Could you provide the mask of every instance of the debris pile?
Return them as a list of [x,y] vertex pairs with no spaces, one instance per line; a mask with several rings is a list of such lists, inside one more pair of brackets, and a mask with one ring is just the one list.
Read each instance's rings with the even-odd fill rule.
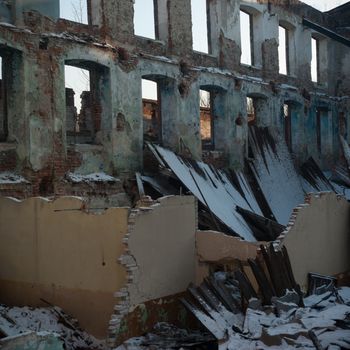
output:
[[190,286],[188,290],[192,297],[182,300],[185,305],[202,324],[209,331],[214,335],[218,342],[220,349],[265,349],[269,348],[282,349],[350,349],[350,288],[344,287],[336,289],[334,278],[310,274],[309,294],[305,298],[294,279],[286,249],[277,250],[271,243],[268,247],[261,245],[261,257],[254,260],[248,260],[250,265],[232,272],[218,272],[208,278],[198,287]]
[[56,335],[60,338],[64,345],[64,348],[68,350],[79,350],[84,349],[99,350],[103,350],[107,349],[105,343],[96,339],[79,328],[77,321],[66,314],[58,307],[39,308],[23,307],[7,307],[0,304],[0,336],[1,340],[32,332],[43,334],[45,332]]
[[198,349],[203,345],[207,345],[213,342],[215,345],[215,338],[209,333],[205,333],[198,331],[189,331],[182,329],[180,329],[168,323],[161,322],[156,324],[152,332],[144,336],[130,339],[116,349],[117,350],[135,350],[158,349],[188,349],[186,348]]

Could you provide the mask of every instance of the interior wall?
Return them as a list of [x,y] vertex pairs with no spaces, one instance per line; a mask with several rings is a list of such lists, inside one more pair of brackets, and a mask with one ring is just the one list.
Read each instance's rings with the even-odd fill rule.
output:
[[186,311],[179,301],[179,296],[184,293],[191,282],[195,282],[195,234],[197,226],[197,205],[194,196],[167,196],[154,201],[147,197],[143,198],[136,209],[132,209],[129,219],[128,232],[124,240],[126,247],[125,251],[118,261],[126,268],[128,283],[115,294],[120,296],[110,321],[108,341],[109,347],[114,347],[125,340],[151,331],[155,323],[160,320],[171,323],[183,328],[188,320],[188,316]]
[[330,192],[328,193],[314,194],[310,194],[306,200],[307,204],[300,207],[295,210],[295,218],[289,223],[290,227],[282,239],[282,244],[286,245],[290,258],[292,267],[296,280],[304,290],[307,289],[307,277],[309,272],[327,275],[334,275],[348,271],[350,268],[350,257],[349,253],[350,241],[349,223],[350,219],[350,205],[344,198]]
[[115,303],[113,293],[126,283],[125,269],[117,263],[117,259],[123,252],[122,240],[127,230],[128,208],[111,208],[99,214],[91,214],[83,210],[84,203],[80,199],[72,197],[61,198],[51,202],[41,198],[31,198],[22,202],[0,196],[0,302],[11,305],[47,306],[43,300],[60,307],[79,320],[80,325],[89,332],[100,338],[106,337],[108,325]]
[[171,295],[185,291],[190,283],[194,281],[195,271],[195,247],[196,215],[195,198],[187,196],[162,197],[157,204],[145,211],[140,211],[136,217],[133,229],[128,239],[128,247],[135,260],[137,267],[134,272],[133,283],[129,288],[131,307],[146,301]]
[[227,265],[234,266],[237,261],[246,262],[250,259],[256,259],[259,246],[263,242],[251,242],[245,241],[240,238],[227,235],[221,232],[213,231],[196,231],[196,251],[197,255],[196,266],[196,284],[198,285],[203,282],[203,280],[211,274],[210,267],[217,265]]

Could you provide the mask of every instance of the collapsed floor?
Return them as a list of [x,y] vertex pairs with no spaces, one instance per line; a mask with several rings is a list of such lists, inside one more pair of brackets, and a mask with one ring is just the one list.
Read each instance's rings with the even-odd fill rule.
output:
[[323,173],[312,157],[306,162],[300,165],[295,163],[284,139],[269,128],[259,128],[254,126],[249,129],[249,155],[246,159],[246,165],[244,171],[220,170],[206,163],[179,156],[172,152],[157,145],[148,144],[148,148],[158,163],[158,167],[146,167],[145,175],[138,179],[140,197],[147,194],[155,198],[161,196],[185,193],[191,193],[197,198],[200,204],[199,211],[199,224],[201,229],[211,229],[237,236],[249,241],[271,241],[276,239],[283,231],[288,224],[293,209],[304,202],[305,196],[311,192],[315,193],[325,191],[330,191],[350,197],[349,194],[350,174],[344,158],[349,154],[347,143],[343,143],[344,165],[336,167],[332,173]]

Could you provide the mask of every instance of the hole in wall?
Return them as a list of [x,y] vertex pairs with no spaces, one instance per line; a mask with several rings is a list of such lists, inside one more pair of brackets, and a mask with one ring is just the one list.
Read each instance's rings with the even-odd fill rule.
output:
[[155,13],[154,0],[134,0],[134,31],[136,35],[152,39],[156,39],[155,20]]
[[88,24],[88,15],[87,0],[60,0],[60,18],[66,19],[75,22],[84,24]]
[[241,63],[248,65],[253,65],[252,52],[252,42],[253,38],[252,31],[252,16],[244,11],[240,10],[240,22],[241,44]]
[[203,149],[213,146],[213,118],[212,99],[211,92],[203,90],[200,90],[199,94],[200,100],[200,130],[202,145]]
[[191,0],[192,29],[193,45],[193,50],[209,54],[208,24],[207,11],[207,0]]
[[279,44],[278,48],[279,64],[279,73],[282,74],[287,75],[288,73],[288,32],[284,27],[280,26],[279,27]]
[[147,79],[142,79],[142,92],[143,114],[143,126],[144,140],[148,141],[157,142],[161,142],[161,113],[159,93],[159,84],[155,81]]
[[313,82],[318,82],[318,59],[318,40],[312,37],[311,40],[311,50],[312,54],[311,65],[311,78]]
[[70,60],[66,61],[65,70],[66,114],[66,120],[67,142],[73,144],[100,144],[102,135],[100,131],[111,116],[110,109],[110,73],[108,68],[94,62],[85,60]]

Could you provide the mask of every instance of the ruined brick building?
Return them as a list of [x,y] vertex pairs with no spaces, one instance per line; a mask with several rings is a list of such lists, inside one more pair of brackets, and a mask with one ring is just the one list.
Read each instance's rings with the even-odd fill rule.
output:
[[[0,304],[38,307],[48,303],[60,307],[79,320],[82,327],[100,339],[106,339],[111,349],[126,339],[149,332],[156,322],[177,322],[182,327],[189,327],[191,320],[180,301],[191,283],[199,285],[215,271],[233,271],[259,256],[262,243],[273,241],[269,249],[285,244],[291,253],[291,261],[300,285],[306,290],[308,272],[350,280],[349,230],[350,208],[350,2],[327,12],[321,12],[297,0],[81,0],[87,7],[87,24],[60,18],[60,6],[71,0],[0,0],[0,267]],[[153,36],[139,36],[135,18],[139,1],[150,5],[151,18],[144,15],[143,21],[152,24]],[[86,89],[78,92],[68,85],[70,66],[85,72]],[[200,16],[203,24],[194,31],[198,15],[194,2],[201,2],[205,9]],[[144,95],[144,81],[153,84],[156,95]],[[198,31],[206,38],[203,53],[196,43]],[[276,277],[282,263],[274,259]],[[0,328],[0,348],[3,336],[11,337]],[[223,341],[226,331],[216,340]]]
[[[193,158],[206,160],[220,166],[240,168],[248,154],[248,125],[269,126],[283,134],[296,162],[302,162],[312,156],[324,170],[330,169],[340,157],[339,135],[350,138],[349,126],[350,95],[349,3],[325,13],[297,1],[263,1],[207,0],[207,19],[208,53],[197,52],[193,48],[190,0],[154,0],[155,40],[134,35],[134,5],[132,0],[87,0],[88,24],[81,24],[59,18],[59,0],[36,1],[2,0],[0,4],[0,54],[2,61],[0,128],[0,172],[4,174],[0,189],[1,194],[19,196],[85,193],[84,187],[72,187],[69,174],[87,175],[94,173],[104,173],[112,176],[97,192],[108,193],[121,191],[121,185],[116,178],[123,179],[143,168],[143,140],[151,140],[180,153],[190,153]],[[74,105],[74,91],[65,88],[65,64],[89,70],[90,90],[82,94],[82,107],[79,116]],[[248,64],[241,61],[241,46],[240,11],[249,17],[251,50]],[[158,101],[142,101],[141,79],[157,82]],[[285,70],[282,75],[278,47],[283,38],[285,47]],[[317,75],[311,78],[312,42],[316,47]],[[209,93],[210,105],[201,108],[199,90]],[[21,177],[10,177],[14,173]]]

